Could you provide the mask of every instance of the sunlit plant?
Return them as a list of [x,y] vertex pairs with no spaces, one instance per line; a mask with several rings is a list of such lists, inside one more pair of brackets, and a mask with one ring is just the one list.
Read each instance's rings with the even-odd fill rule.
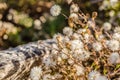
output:
[[[56,43],[52,44],[52,51],[45,54],[44,53],[41,59],[40,70],[40,74],[39,73],[38,71],[34,70],[34,66],[31,70],[31,74],[30,76],[32,80],[37,80],[32,76],[37,73],[36,77],[37,75],[39,79],[40,80],[57,80],[55,79],[62,80],[109,80],[118,79],[120,75],[120,41],[118,36],[120,35],[120,34],[117,34],[117,37],[115,33],[120,33],[120,30],[117,29],[113,27],[112,26],[110,23],[106,22],[101,26],[96,25],[96,20],[95,20],[97,16],[97,12],[93,12],[91,18],[89,14],[84,14],[80,9],[78,5],[74,3],[71,3],[70,6],[70,14],[68,17],[66,16],[68,20],[68,27],[65,27],[63,30],[63,34],[55,34],[53,38],[53,39],[55,42]],[[54,5],[50,10],[50,11],[53,16],[57,16],[60,14],[61,10],[60,6],[58,5]],[[41,76],[38,76],[38,73],[39,75]]]

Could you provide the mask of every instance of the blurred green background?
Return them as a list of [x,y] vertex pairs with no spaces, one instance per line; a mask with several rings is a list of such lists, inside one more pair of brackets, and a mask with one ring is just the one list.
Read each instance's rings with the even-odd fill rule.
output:
[[[51,6],[55,4],[59,4],[60,5],[62,9],[62,13],[63,13],[67,16],[69,16],[69,9],[70,5],[67,4],[67,0],[0,0],[0,50],[9,48],[10,47],[14,47],[18,45],[23,44],[34,41],[47,39],[52,38],[52,36],[56,33],[60,32],[61,33],[63,28],[66,26],[68,26],[67,24],[67,20],[64,16],[60,15],[57,17],[55,17],[51,16],[49,11]],[[101,26],[104,22],[109,22],[114,26],[119,26],[120,24],[120,1],[118,0],[73,0],[73,2],[78,4],[81,10],[85,13],[90,13],[90,16],[93,11],[97,11],[98,12],[98,16],[96,20],[97,24]]]

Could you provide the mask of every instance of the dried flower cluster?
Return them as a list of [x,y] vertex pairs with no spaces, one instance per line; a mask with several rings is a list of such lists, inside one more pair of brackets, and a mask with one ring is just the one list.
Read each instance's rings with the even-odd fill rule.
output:
[[[92,17],[87,16],[90,14],[85,14],[80,11],[78,6],[79,5],[72,3],[70,7],[70,16],[68,17],[68,21],[69,27],[65,27],[63,30],[63,34],[56,34],[53,39],[54,39],[56,43],[52,45],[52,49],[50,53],[48,52],[45,53],[47,54],[43,54],[41,59],[40,70],[36,70],[37,67],[36,67],[31,70],[31,72],[30,76],[32,80],[111,80],[115,79],[116,80],[118,79],[119,80],[120,72],[120,27],[112,27],[112,26],[109,22],[103,23],[105,24],[101,27],[100,27],[95,24],[95,19],[97,15],[96,11],[92,13]],[[35,76],[36,74],[36,78]]]

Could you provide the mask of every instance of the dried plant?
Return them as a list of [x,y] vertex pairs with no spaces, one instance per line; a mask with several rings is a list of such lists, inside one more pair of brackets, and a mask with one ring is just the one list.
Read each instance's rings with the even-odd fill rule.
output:
[[[115,27],[115,28],[109,23],[108,22],[104,23],[102,27],[97,25],[96,26],[95,20],[97,16],[97,12],[93,12],[91,18],[90,15],[88,13],[86,14],[83,13],[78,6],[78,5],[72,2],[70,5],[70,15],[68,18],[68,23],[69,27],[65,27],[63,30],[63,34],[56,34],[53,39],[54,39],[56,43],[52,45],[52,49],[50,53],[48,52],[45,53],[47,54],[43,54],[41,60],[39,68],[41,68],[40,71],[40,72],[33,69],[31,71],[31,75],[34,75],[35,71],[41,75],[37,76],[36,74],[36,79],[32,76],[30,76],[32,80],[78,80],[113,80],[113,79],[117,80],[119,78],[120,74],[120,27]],[[57,10],[50,10],[52,11],[56,11]],[[58,10],[57,11],[57,12],[61,13]],[[58,15],[60,14],[55,13]],[[54,13],[56,12],[51,12]]]

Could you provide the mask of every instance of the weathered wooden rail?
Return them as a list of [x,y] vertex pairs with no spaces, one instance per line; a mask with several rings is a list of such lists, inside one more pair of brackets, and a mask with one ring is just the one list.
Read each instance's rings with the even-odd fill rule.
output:
[[0,80],[28,80],[24,78],[28,75],[29,75],[29,72],[31,68],[32,67],[38,64],[39,64],[40,58],[42,53],[43,54],[47,52],[50,52],[52,48],[51,47],[53,46],[50,46],[56,42],[53,40],[46,40],[44,41],[40,41],[34,42],[19,46],[15,48],[11,48],[7,50],[1,51],[0,52]]

